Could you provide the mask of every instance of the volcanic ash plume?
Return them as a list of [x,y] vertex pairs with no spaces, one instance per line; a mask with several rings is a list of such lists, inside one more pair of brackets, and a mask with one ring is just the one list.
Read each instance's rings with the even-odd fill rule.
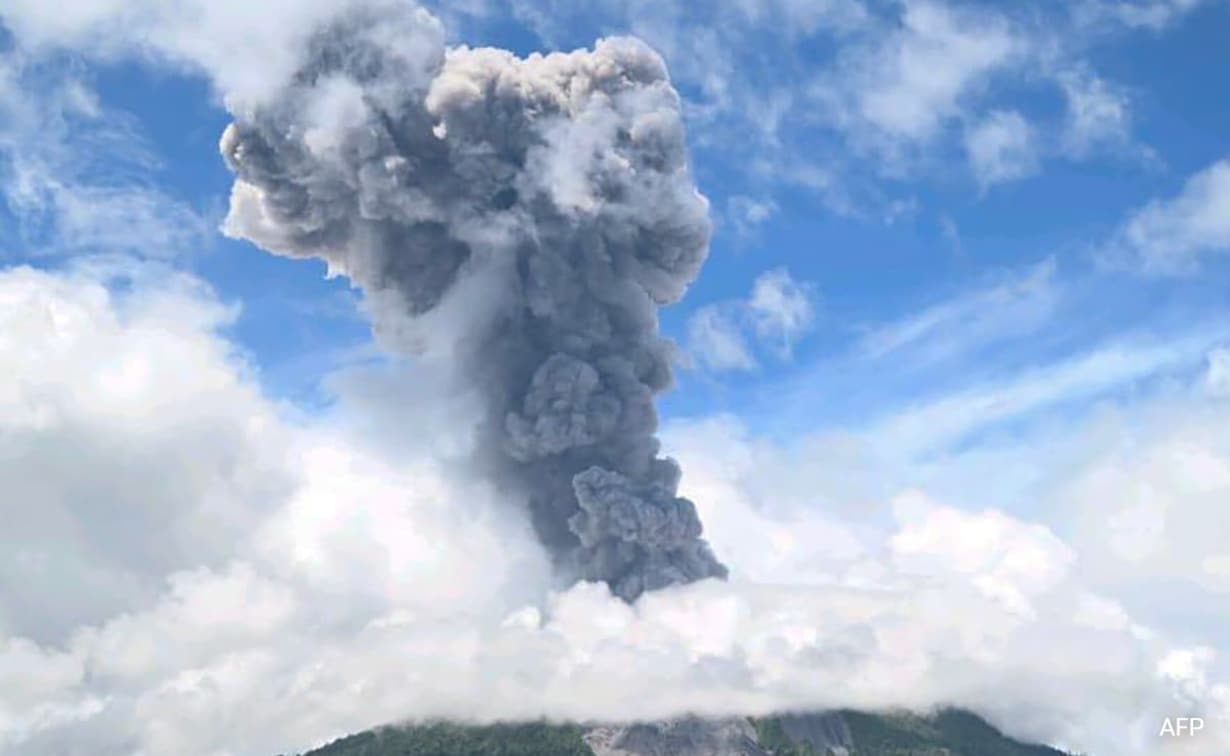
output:
[[706,544],[695,506],[676,495],[680,472],[673,460],[660,457],[654,397],[671,383],[670,345],[658,335],[657,307],[676,301],[695,277],[707,253],[710,230],[706,204],[688,173],[679,103],[660,57],[636,39],[606,39],[589,51],[520,58],[498,49],[445,48],[439,24],[426,12],[393,5],[366,6],[314,34],[298,73],[272,100],[236,113],[220,144],[236,180],[226,230],[282,255],[319,258],[360,285],[377,306],[376,325],[388,329],[400,320],[447,327],[449,352],[460,375],[483,397],[486,413],[477,454],[495,479],[527,499],[536,531],[566,579],[602,580],[627,601],[661,586],[727,575]]

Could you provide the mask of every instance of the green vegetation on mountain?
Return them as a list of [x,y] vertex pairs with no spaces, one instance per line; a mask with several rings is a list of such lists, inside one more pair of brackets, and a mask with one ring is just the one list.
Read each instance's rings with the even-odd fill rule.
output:
[[1066,756],[1060,751],[1044,746],[1023,743],[1005,736],[977,715],[962,710],[948,709],[929,717],[906,713],[873,714],[851,711],[842,711],[855,745],[849,756]]
[[572,725],[551,725],[540,723],[471,726],[443,723],[435,723],[421,726],[383,728],[343,738],[304,756],[594,756],[582,738],[585,728]]
[[[587,727],[539,723],[472,726],[444,723],[422,725],[383,728],[343,738],[303,756],[594,756],[582,738]],[[851,711],[841,712],[854,742],[848,756],[1065,756],[1062,752],[1048,747],[1028,744],[1007,737],[976,715],[962,710],[946,710],[930,716],[901,713],[874,714]],[[760,746],[776,756],[825,756],[807,744],[793,742],[777,717],[753,719]]]

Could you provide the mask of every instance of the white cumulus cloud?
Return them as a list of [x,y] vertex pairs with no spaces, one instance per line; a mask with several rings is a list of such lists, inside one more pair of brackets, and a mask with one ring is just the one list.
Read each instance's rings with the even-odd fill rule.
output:
[[[310,746],[349,731],[387,722],[438,716],[485,720],[513,717],[605,718],[747,713],[799,707],[971,706],[1020,736],[1128,754],[1153,754],[1155,719],[1181,705],[1212,718],[1226,716],[1221,659],[1133,621],[1112,580],[1091,584],[1078,564],[1098,537],[1061,531],[993,508],[961,509],[918,489],[877,494],[857,478],[884,479],[869,456],[835,439],[795,450],[751,436],[732,420],[671,428],[666,443],[687,469],[683,491],[697,500],[715,548],[729,560],[734,579],[672,588],[628,606],[592,584],[555,592],[543,557],[515,501],[465,477],[427,452],[385,443],[372,425],[400,422],[376,404],[337,407],[329,420],[294,423],[256,388],[242,360],[219,333],[231,312],[194,280],[136,263],[122,268],[128,283],[115,290],[116,267],[82,264],[60,274],[13,268],[0,272],[0,291],[13,303],[0,385],[0,475],[19,496],[4,498],[8,522],[33,522],[15,544],[22,577],[0,597],[0,753],[149,753],[265,754]],[[1216,498],[1226,458],[1162,451],[1155,465],[1128,466],[1156,488],[1169,480],[1186,508],[1213,513],[1193,492]],[[1097,493],[1073,499],[1072,509],[1092,513],[1107,499]],[[1169,569],[1189,571],[1202,552],[1191,548]],[[375,415],[364,421],[339,425],[340,412]],[[1209,521],[1189,520],[1182,527],[1222,533]],[[1184,652],[1190,663],[1181,669],[1162,662]]]
[[756,277],[747,299],[721,302],[701,307],[688,319],[687,332],[689,352],[704,366],[714,371],[751,370],[758,366],[757,349],[766,350],[779,359],[790,360],[795,344],[809,332],[815,319],[815,294],[810,284],[797,282],[785,268],[774,268]]

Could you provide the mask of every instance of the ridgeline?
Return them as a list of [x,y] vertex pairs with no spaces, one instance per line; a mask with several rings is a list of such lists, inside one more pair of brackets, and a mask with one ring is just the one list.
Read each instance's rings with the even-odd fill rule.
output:
[[979,716],[966,711],[949,709],[928,716],[905,713],[874,714],[850,711],[726,720],[685,719],[636,725],[589,726],[536,723],[475,726],[444,723],[388,727],[346,737],[300,756],[1069,756],[1053,748],[1024,743],[1005,736]]

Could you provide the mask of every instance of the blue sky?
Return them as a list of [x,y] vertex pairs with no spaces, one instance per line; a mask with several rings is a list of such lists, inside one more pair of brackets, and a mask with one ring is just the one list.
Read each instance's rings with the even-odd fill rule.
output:
[[[87,731],[106,753],[179,753],[164,738],[173,731],[205,753],[280,752],[401,716],[661,715],[684,703],[718,713],[754,706],[846,706],[831,693],[842,689],[860,705],[971,705],[1015,733],[1100,753],[1156,754],[1155,718],[1180,706],[1224,719],[1202,755],[1230,748],[1230,640],[1222,608],[1230,588],[1230,205],[1229,4],[1223,0],[1057,0],[1025,4],[968,0],[531,0],[432,2],[451,44],[502,46],[520,55],[590,46],[600,35],[637,34],[662,54],[683,100],[692,170],[716,225],[708,262],[682,301],[662,310],[662,331],[680,347],[675,387],[660,399],[664,438],[733,581],[660,596],[634,611],[585,586],[556,591],[525,528],[449,459],[472,409],[425,365],[387,355],[374,343],[360,293],[317,261],[280,258],[220,232],[234,180],[217,149],[232,112],[279,85],[306,29],[349,6],[332,0],[76,1],[54,10],[41,0],[8,0],[0,11],[0,493],[0,514],[22,524],[0,544],[0,691],[15,671],[11,702],[0,695],[0,753],[57,753]],[[407,692],[402,673],[454,689],[442,699]],[[378,692],[370,709],[353,703],[355,685]],[[510,684],[490,695],[492,668]]]
[[[756,275],[780,267],[804,286],[814,314],[792,335],[788,360],[746,335],[757,366],[731,370],[685,369],[663,408],[669,416],[733,410],[769,427],[840,423],[915,402],[971,379],[1054,362],[1115,338],[1168,339],[1222,315],[1227,268],[1220,254],[1200,255],[1199,274],[1147,275],[1098,261],[1117,228],[1149,202],[1176,196],[1189,178],[1225,156],[1230,114],[1213,92],[1227,64],[1217,34],[1230,19],[1230,7],[1209,2],[1148,28],[1110,19],[1071,30],[1061,5],[1023,10],[990,2],[943,11],[939,30],[905,28],[900,7],[877,8],[874,31],[843,30],[838,15],[788,34],[774,20],[721,26],[700,15],[634,12],[636,4],[609,3],[603,12],[553,14],[548,22],[524,7],[505,15],[487,9],[455,19],[452,33],[471,44],[507,45],[518,52],[585,45],[598,35],[635,31],[661,46],[689,103],[695,174],[712,204],[717,230],[709,262],[685,301],[664,313],[665,333],[689,349],[688,321],[704,308],[747,298]],[[311,396],[315,380],[366,337],[362,318],[351,316],[346,283],[322,280],[320,266],[275,259],[208,231],[185,263],[243,308],[234,335],[256,357],[270,389],[300,400]],[[132,60],[89,64],[65,55],[49,68],[68,67],[87,81],[108,113],[124,118],[151,158],[138,177],[212,226],[219,221],[231,180],[213,146],[228,117],[201,77]],[[920,97],[917,113],[862,114],[854,87],[898,87],[900,72],[877,73],[858,56],[877,45],[916,46],[925,56],[930,34],[973,40],[1000,34],[1004,50],[975,51],[950,65],[948,90]],[[942,357],[907,352],[860,359],[860,341],[924,313],[1033,276],[1041,290],[1024,321],[994,322],[1002,305],[991,300],[918,337]],[[1028,143],[1002,176],[978,164],[967,146],[971,133],[995,114],[1013,113],[1028,130]],[[44,253],[49,228],[9,232],[9,259],[54,264]],[[1064,82],[1078,80],[1101,113],[1078,138]],[[795,393],[791,408],[775,407],[780,385],[813,386]],[[106,154],[94,154],[98,176],[109,171]]]

